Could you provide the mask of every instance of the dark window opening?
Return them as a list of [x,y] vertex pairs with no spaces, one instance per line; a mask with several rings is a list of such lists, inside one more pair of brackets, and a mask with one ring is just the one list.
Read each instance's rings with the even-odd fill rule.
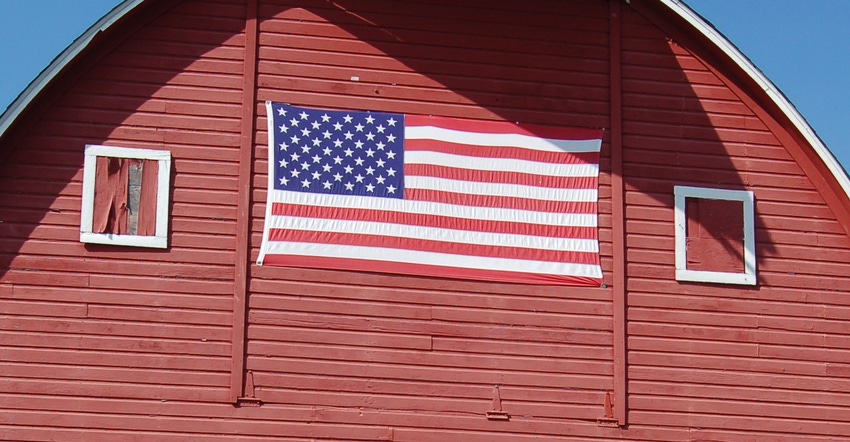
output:
[[99,233],[150,236],[155,234],[156,224],[158,162],[153,160],[145,160],[110,157],[97,157],[96,166],[92,232]]
[[685,210],[687,219],[686,231],[687,245],[687,269],[692,270],[743,273],[745,269],[744,244],[744,208],[741,201],[720,200],[693,198],[686,198]]

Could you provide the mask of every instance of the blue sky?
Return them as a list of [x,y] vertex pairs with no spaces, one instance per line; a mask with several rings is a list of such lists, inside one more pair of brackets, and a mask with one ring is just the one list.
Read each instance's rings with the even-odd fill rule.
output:
[[[764,72],[786,95],[846,168],[850,168],[850,56],[850,0],[686,0],[687,4],[710,21]],[[3,68],[0,78],[0,110],[4,110],[50,61],[99,18],[111,10],[121,0],[0,0],[0,64]]]

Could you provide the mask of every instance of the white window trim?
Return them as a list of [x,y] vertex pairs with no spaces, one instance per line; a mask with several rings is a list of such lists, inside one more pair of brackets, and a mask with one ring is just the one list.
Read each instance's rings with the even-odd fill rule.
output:
[[[170,188],[171,162],[171,155],[169,151],[96,145],[87,145],[85,149],[80,241],[86,243],[158,248],[168,248],[168,213]],[[96,169],[96,157],[109,157],[158,161],[158,167],[155,236],[124,235],[93,232],[93,221]]]
[[[754,216],[754,194],[750,191],[732,190],[679,186],[674,186],[675,204],[675,240],[676,280],[683,281],[747,285],[757,285],[756,268]],[[691,270],[687,269],[687,219],[685,206],[686,198],[693,198],[732,201],[740,201],[743,205],[744,255],[744,273]]]

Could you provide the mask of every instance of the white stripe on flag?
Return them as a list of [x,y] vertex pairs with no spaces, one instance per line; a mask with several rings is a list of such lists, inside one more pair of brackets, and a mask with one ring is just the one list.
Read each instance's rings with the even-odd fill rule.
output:
[[508,146],[550,152],[568,152],[572,153],[593,152],[599,152],[601,144],[601,139],[585,140],[571,140],[549,139],[514,133],[501,134],[461,131],[431,126],[405,126],[405,139],[429,139],[474,146]]

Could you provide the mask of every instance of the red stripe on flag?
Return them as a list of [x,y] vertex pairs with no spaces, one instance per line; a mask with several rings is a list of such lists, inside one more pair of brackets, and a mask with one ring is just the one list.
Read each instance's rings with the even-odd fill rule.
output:
[[556,238],[587,239],[597,239],[597,227],[556,226],[525,223],[459,218],[425,214],[415,214],[399,212],[392,212],[374,209],[361,209],[326,207],[279,203],[273,203],[271,215],[333,220],[361,221],[470,231],[547,237]]
[[366,247],[417,251],[473,257],[479,257],[509,259],[591,265],[597,265],[597,253],[559,251],[527,248],[484,245],[406,238],[402,237],[358,234],[306,231],[290,229],[270,229],[269,240],[279,242],[292,242]]
[[599,286],[603,280],[594,278],[514,272],[496,271],[402,263],[385,261],[363,260],[347,258],[343,259],[295,255],[266,255],[263,264],[267,265],[303,268],[329,269],[373,273],[389,273],[410,276],[438,277],[442,278],[487,281],[492,282],[549,285],[553,284],[566,285]]

